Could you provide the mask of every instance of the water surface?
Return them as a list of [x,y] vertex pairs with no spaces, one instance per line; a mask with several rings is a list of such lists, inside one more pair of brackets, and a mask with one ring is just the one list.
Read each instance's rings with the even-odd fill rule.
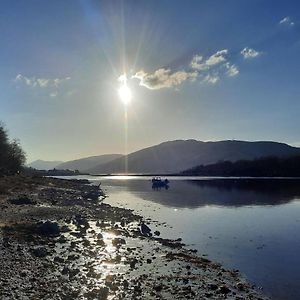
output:
[[299,286],[300,278],[300,187],[299,180],[285,180],[223,179],[213,180],[209,178],[170,178],[170,189],[152,190],[150,178],[146,177],[116,177],[84,177],[97,183],[101,181],[102,187],[109,196],[105,201],[113,205],[134,209],[138,213],[159,222],[156,226],[161,232],[163,237],[174,238],[182,237],[188,248],[198,249],[200,255],[204,255],[213,260],[222,263],[225,267],[239,270],[274,299],[300,299],[300,290]]

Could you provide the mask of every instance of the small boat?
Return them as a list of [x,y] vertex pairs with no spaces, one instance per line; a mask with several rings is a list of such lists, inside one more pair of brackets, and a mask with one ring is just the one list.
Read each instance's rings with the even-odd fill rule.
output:
[[168,179],[162,180],[161,177],[153,177],[152,180],[152,187],[153,189],[164,188],[168,189],[169,187],[169,181]]

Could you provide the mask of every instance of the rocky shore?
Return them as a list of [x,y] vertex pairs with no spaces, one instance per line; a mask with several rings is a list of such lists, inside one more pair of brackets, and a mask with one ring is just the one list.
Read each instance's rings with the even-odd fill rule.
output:
[[131,299],[268,299],[246,281],[237,270],[226,270],[220,265],[197,255],[192,251],[184,248],[180,239],[175,241],[159,238],[159,231],[153,235],[143,234],[139,228],[143,218],[129,210],[110,206],[101,202],[105,196],[97,186],[89,185],[87,181],[65,180],[51,178],[13,176],[0,178],[0,299]]

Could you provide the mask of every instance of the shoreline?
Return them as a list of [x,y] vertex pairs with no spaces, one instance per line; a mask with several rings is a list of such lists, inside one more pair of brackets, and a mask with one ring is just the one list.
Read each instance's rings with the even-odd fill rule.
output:
[[52,178],[14,176],[0,179],[0,191],[3,186],[0,195],[0,256],[1,270],[0,283],[2,287],[0,294],[1,299],[150,299],[269,299],[256,289],[237,271],[225,270],[221,265],[199,256],[184,248],[180,240],[170,240],[157,237],[144,237],[139,230],[139,223],[143,218],[130,210],[111,206],[102,202],[105,195],[97,186],[87,185],[88,180],[67,180]]

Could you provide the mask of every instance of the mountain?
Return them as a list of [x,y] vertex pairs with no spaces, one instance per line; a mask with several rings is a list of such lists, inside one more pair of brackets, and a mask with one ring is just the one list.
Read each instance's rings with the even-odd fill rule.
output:
[[[163,174],[177,173],[191,168],[200,165],[212,164],[221,161],[236,161],[245,159],[248,160],[269,156],[275,156],[282,157],[300,154],[300,148],[293,147],[283,143],[264,141],[251,142],[230,140],[213,142],[206,142],[194,140],[176,140],[162,143],[158,145],[143,149],[132,153],[126,156],[121,157],[107,163],[100,164],[87,170],[92,174],[120,174],[124,173]],[[125,170],[125,163],[128,165],[127,172]]]
[[36,160],[28,164],[28,167],[34,168],[40,170],[48,170],[58,167],[56,166],[64,162],[60,161],[48,161],[40,160]]
[[70,161],[64,162],[56,166],[57,169],[61,169],[78,170],[81,172],[85,172],[89,169],[94,167],[95,166],[107,163],[111,161],[121,157],[123,155],[119,154],[107,154],[105,155],[93,156],[85,158]]

